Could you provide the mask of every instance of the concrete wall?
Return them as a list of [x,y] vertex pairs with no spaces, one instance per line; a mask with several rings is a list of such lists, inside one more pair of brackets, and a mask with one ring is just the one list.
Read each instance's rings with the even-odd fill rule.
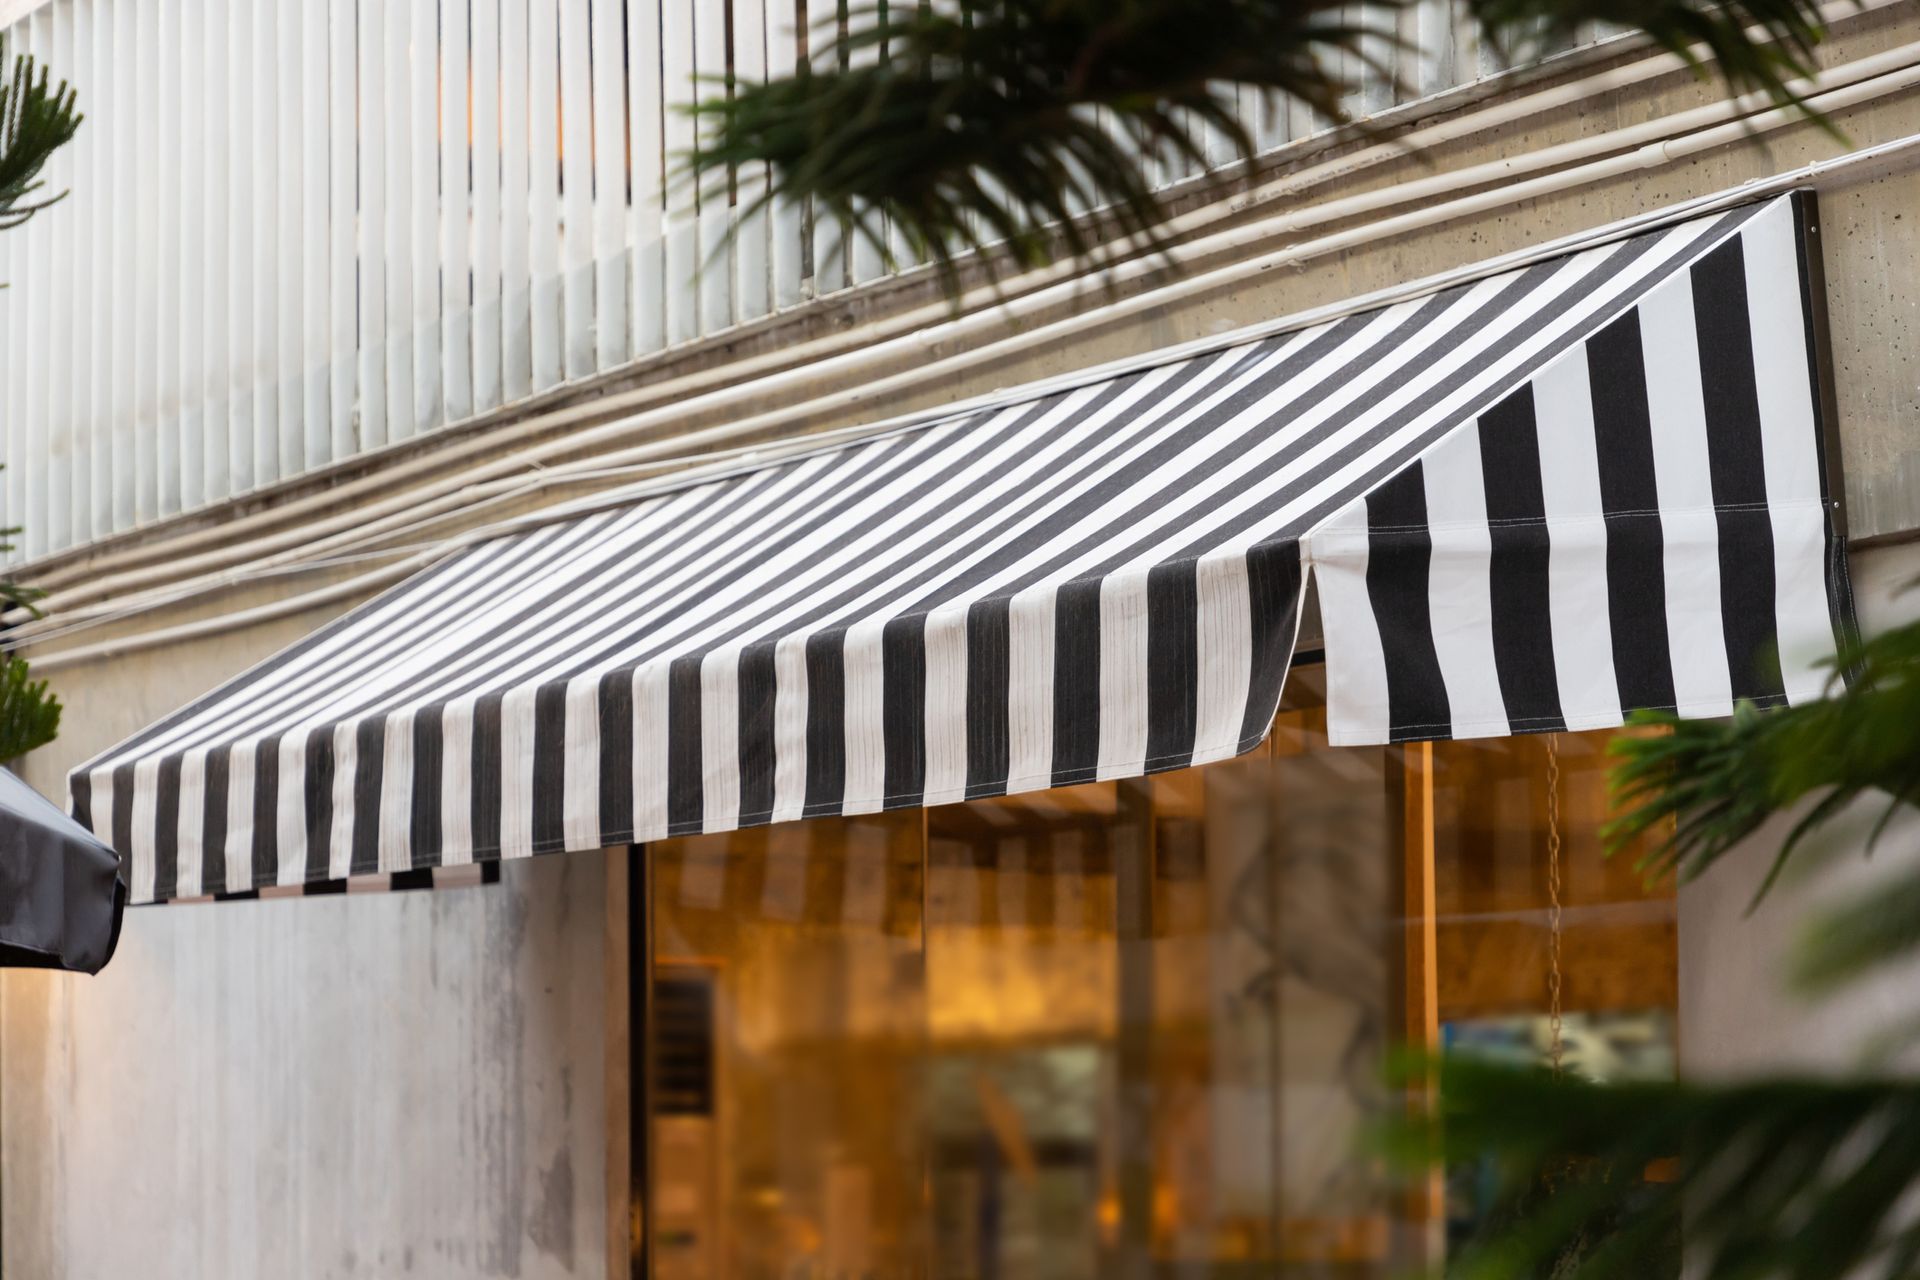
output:
[[[1890,877],[1909,875],[1920,860],[1920,812],[1891,822],[1869,858],[1860,853],[1881,809],[1874,803],[1860,806],[1806,846],[1775,891],[1749,910],[1793,815],[1786,815],[1679,893],[1681,1063],[1684,1071],[1704,1078],[1776,1072],[1855,1070],[1874,1036],[1920,1015],[1920,963],[1893,965],[1835,996],[1809,1000],[1794,991],[1787,979],[1789,963],[1808,913],[1838,895],[1850,895]],[[1920,546],[1908,545],[1861,553],[1853,560],[1863,626],[1873,630],[1920,617],[1920,592],[1907,589],[1920,575]]]
[[[131,914],[119,958],[96,980],[13,973],[0,978],[0,1255],[7,1277],[582,1277],[606,1275],[608,1165],[620,1163],[619,1083],[606,1080],[625,1030],[605,1015],[621,958],[603,923],[611,884],[604,859],[571,855],[508,867],[501,886],[436,894],[146,909]],[[1735,147],[1320,259],[1301,270],[1265,272],[1058,346],[1007,357],[926,391],[858,411],[869,418],[969,395],[1356,295],[1838,153],[1837,142],[1803,125],[1772,135],[1769,148]],[[1885,535],[1920,529],[1920,381],[1912,264],[1920,261],[1920,173],[1908,170],[1823,196],[1848,489],[1856,533]],[[1806,1045],[1804,1026],[1779,1010],[1764,957],[1786,932],[1785,911],[1742,922],[1741,866],[1682,896],[1684,1042],[1689,1067],[1762,1062]],[[30,781],[62,796],[64,770],[325,620],[310,613],[54,671],[68,710],[62,739],[30,762]],[[1478,138],[1427,158],[1444,170],[1709,102],[1718,90],[1676,76]],[[278,578],[85,634],[81,640],[192,621],[312,589],[326,577]],[[1848,23],[1835,59],[1920,40],[1920,4],[1908,1]],[[1844,114],[1840,122],[1860,144],[1920,132],[1920,94]],[[1384,165],[1313,200],[1397,183],[1432,171],[1413,158]]]
[[[308,1280],[384,1277],[518,1277],[541,1280],[604,1275],[607,1201],[605,859],[585,854],[508,866],[500,884],[459,890],[149,908],[130,912],[116,959],[96,979],[10,971],[0,983],[0,1236],[8,1278],[109,1277]],[[61,686],[69,721],[60,741],[30,760],[29,780],[56,796],[66,767],[297,635],[318,619],[298,619],[211,645],[93,669]]]

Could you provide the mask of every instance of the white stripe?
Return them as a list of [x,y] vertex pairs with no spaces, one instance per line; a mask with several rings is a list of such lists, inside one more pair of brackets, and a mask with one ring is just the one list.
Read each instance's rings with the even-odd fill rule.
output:
[[1661,513],[1668,629],[1676,702],[1683,715],[1731,714],[1731,687],[1721,609],[1717,522],[1713,507],[1709,453],[1690,276],[1680,271],[1645,298],[1639,307],[1648,392],[1656,483]]
[[1555,672],[1562,714],[1568,728],[1576,730],[1620,723],[1622,717],[1612,651],[1607,574],[1607,531],[1600,485],[1589,368],[1584,344],[1544,368],[1533,384],[1544,505],[1550,541],[1549,602]]
[[665,838],[668,830],[668,782],[667,765],[669,744],[668,663],[662,662],[638,669],[633,673],[632,706],[633,712],[632,777],[635,843]]
[[1252,670],[1252,628],[1247,561],[1243,552],[1203,557],[1196,566],[1197,601],[1198,717],[1193,763],[1197,764],[1237,754]]
[[1448,700],[1451,726],[1395,724],[1397,728],[1425,736],[1443,732],[1461,738],[1504,735],[1510,731],[1493,649],[1490,560],[1491,550],[1480,449],[1479,424],[1472,421],[1422,457],[1431,550],[1429,604],[1434,645]]
[[739,651],[723,650],[708,654],[701,668],[701,740],[704,822],[708,829],[729,829],[738,823],[741,794],[739,763]]
[[1111,575],[1102,582],[1099,600],[1100,651],[1099,692],[1099,739],[1096,776],[1101,779],[1139,774],[1146,759],[1149,726],[1147,700],[1148,614],[1146,574],[1136,572]]
[[1316,528],[1302,546],[1302,559],[1311,565],[1311,580],[1317,595],[1325,647],[1327,734],[1332,745],[1381,743],[1390,740],[1391,716],[1384,652],[1366,580],[1370,554],[1366,502],[1360,498]]
[[805,635],[783,637],[774,648],[775,710],[773,719],[775,762],[773,822],[787,821],[799,818],[804,808],[807,759],[806,725],[809,692],[805,658]]
[[202,840],[205,811],[205,751],[196,749],[183,756],[179,785],[180,792],[176,820],[177,870],[177,897],[197,896],[203,892]]
[[229,892],[243,892],[254,888],[252,862],[253,855],[255,744],[251,739],[233,743],[228,758],[226,881],[223,887]]
[[1009,601],[1009,791],[1017,791],[1050,786],[1053,760],[1053,711],[1056,589],[1049,584],[1015,594]]
[[331,793],[331,821],[329,831],[328,859],[329,879],[343,879],[351,873],[352,838],[354,823],[354,785],[357,766],[357,736],[355,724],[341,724],[332,731],[334,757]]
[[278,859],[276,883],[283,885],[297,885],[307,880],[307,821],[305,800],[307,732],[295,731],[279,738],[274,748],[278,753],[278,784],[276,844]]
[[473,704],[465,701],[448,704],[441,709],[442,767],[441,827],[442,837],[442,854],[439,860],[444,866],[471,863],[474,858],[474,841],[472,827],[472,750]]
[[[412,798],[414,767],[413,736],[414,715],[410,712],[400,712],[388,717],[384,729],[377,852],[379,870],[388,873],[406,871],[412,868]],[[430,849],[421,853],[436,853]]]
[[499,856],[503,858],[525,857],[533,853],[534,769],[536,729],[536,688],[522,685],[508,690],[502,699],[499,710],[500,740],[499,774],[501,790]]
[[964,799],[967,777],[967,645],[965,610],[948,609],[929,614],[925,620],[925,765],[924,804],[930,807]]
[[1767,495],[1773,531],[1776,586],[1776,622],[1785,691],[1793,704],[1819,696],[1832,669],[1819,664],[1834,653],[1834,635],[1828,615],[1824,563],[1826,516],[1822,500],[1815,403],[1808,361],[1806,318],[1802,302],[1795,228],[1790,208],[1783,204],[1756,217],[1743,232],[1743,245]]
[[563,799],[563,835],[567,850],[587,850],[602,844],[599,784],[600,772],[600,734],[599,675],[589,674],[572,679],[566,688]]
[[[843,812],[853,814],[879,811],[884,805],[885,760],[884,735],[859,731],[860,726],[881,725],[884,716],[882,639],[886,618],[873,616],[854,625],[845,633],[843,655],[844,723],[848,728],[845,745],[845,780]],[[733,776],[738,787],[737,755]]]

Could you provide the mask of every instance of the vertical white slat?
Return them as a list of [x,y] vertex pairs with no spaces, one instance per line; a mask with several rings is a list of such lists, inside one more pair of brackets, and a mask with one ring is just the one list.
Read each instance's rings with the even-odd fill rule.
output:
[[543,391],[557,385],[563,376],[562,313],[559,250],[559,113],[557,0],[528,0],[528,75],[529,187],[528,191],[529,267],[532,285],[531,306],[532,372],[534,391]]
[[178,57],[170,61],[169,77],[179,113],[178,133],[168,140],[168,162],[177,172],[179,216],[173,253],[178,262],[175,320],[179,356],[175,365],[180,447],[176,483],[181,509],[192,510],[205,504],[206,447],[203,380],[205,309],[204,227],[207,199],[204,140],[207,128],[200,76],[205,43],[205,10],[193,0],[187,0],[178,10]]
[[303,347],[305,325],[302,294],[304,257],[302,204],[303,136],[316,126],[304,110],[301,44],[305,13],[311,4],[284,5],[276,21],[276,86],[275,203],[276,245],[274,281],[276,341],[272,372],[278,415],[278,451],[282,478],[298,474],[305,466],[306,440]]
[[[749,165],[735,174],[737,227],[735,239],[736,319],[742,323],[764,316],[773,309],[769,236],[773,224],[764,202],[769,176],[766,164]],[[742,86],[764,82],[767,76],[767,0],[733,0],[733,63],[736,80]]]
[[[883,222],[879,227],[881,243],[877,244],[857,228],[849,225],[847,231],[850,241],[848,248],[849,279],[852,284],[863,284],[879,278],[885,271],[883,246],[887,232]],[[873,45],[849,53],[848,63],[851,67],[861,68],[878,64],[881,51]],[[873,11],[856,10],[849,13],[850,31],[865,28],[873,22]]]
[[442,387],[443,419],[452,422],[470,417],[473,411],[472,376],[472,284],[469,248],[471,232],[470,181],[472,167],[469,80],[469,0],[445,0],[441,13],[440,139]]
[[300,230],[300,331],[297,360],[289,372],[300,387],[303,430],[300,464],[303,469],[321,466],[333,459],[329,354],[331,319],[329,256],[332,241],[330,219],[329,10],[328,0],[311,0],[300,6],[299,59],[300,104],[300,198],[296,212]]
[[[158,195],[158,62],[154,54],[158,44],[159,13],[156,5],[139,5],[131,54],[136,99],[137,124],[134,189],[130,206],[135,212],[135,411],[134,415],[135,519],[143,523],[158,515],[159,432],[157,419],[159,336],[162,318],[158,293],[160,258]],[[32,508],[30,490],[29,523]]]
[[631,351],[636,355],[661,349],[666,343],[666,266],[664,242],[664,216],[662,18],[660,0],[627,0],[627,49],[629,140],[632,190],[629,239],[632,255]]
[[411,29],[407,47],[410,93],[411,148],[408,163],[410,184],[408,233],[412,268],[410,321],[414,391],[412,418],[415,432],[429,431],[442,421],[441,285],[440,202],[439,33],[438,0],[411,0]]
[[[0,387],[0,400],[5,406],[6,430],[0,464],[4,464],[5,508],[0,527],[17,529],[23,524],[26,489],[30,472],[25,446],[28,417],[26,410],[29,316],[25,314],[18,282],[22,280],[26,258],[25,236],[17,233],[0,238],[0,264],[4,264],[0,281],[10,286],[0,292],[0,310],[7,318],[7,346],[5,352],[5,382]],[[16,532],[3,539],[10,546],[4,557],[9,564],[25,559],[23,538]],[[16,42],[15,52],[25,52]]]
[[472,202],[473,410],[482,413],[501,404],[501,280],[500,276],[501,192],[500,0],[473,0],[471,21],[472,147]]
[[[698,189],[700,328],[704,334],[718,331],[734,324],[733,299],[736,264],[732,233],[733,211],[728,175],[715,174]],[[695,82],[691,93],[698,102],[725,98],[729,60],[728,37],[728,10],[732,0],[695,0]],[[696,126],[695,141],[704,130]]]
[[[804,299],[806,218],[804,206],[798,202],[782,201],[769,208],[772,304],[776,309],[794,306]],[[770,79],[792,74],[799,66],[799,53],[797,0],[766,0],[767,70]]]
[[626,238],[628,230],[627,203],[628,168],[624,14],[620,0],[592,0],[590,62],[592,82],[593,190],[594,358],[597,368],[610,369],[625,361],[629,350],[628,321],[628,289],[631,272]]
[[[812,211],[812,291],[816,296],[833,292],[847,285],[847,227],[839,220],[814,207]],[[807,7],[807,57],[817,70],[830,74],[843,64],[838,35],[847,13],[847,0],[827,0],[817,6],[820,14],[815,15],[814,6]]]
[[325,363],[329,381],[328,458],[342,459],[359,448],[359,313],[356,226],[361,199],[357,115],[361,108],[358,68],[358,25],[356,0],[327,0],[327,156],[326,249],[328,316]]
[[251,282],[253,294],[251,385],[253,394],[255,485],[272,484],[284,474],[281,452],[277,333],[282,317],[277,303],[280,227],[278,214],[280,85],[277,34],[280,24],[293,16],[270,4],[254,5],[254,82],[242,118],[252,122],[253,236],[254,251]]
[[80,385],[88,399],[90,536],[100,538],[114,531],[112,417],[114,388],[112,291],[113,197],[113,157],[116,86],[113,75],[113,28],[107,0],[82,0],[77,10],[76,38],[89,71],[84,87],[82,110],[88,114],[81,139],[88,161],[80,181],[89,187],[84,235],[91,280],[84,294],[89,368]]
[[[386,52],[386,11],[380,4],[367,2],[359,6],[357,23],[358,101],[357,125],[359,201],[357,219],[358,375],[359,446],[367,449],[383,446],[393,437],[387,414],[392,398],[388,385],[387,216],[388,148],[393,119],[389,109]],[[235,0],[237,9],[246,0]]]
[[586,377],[595,369],[592,181],[593,177],[592,86],[588,0],[562,0],[559,17],[560,70],[558,104],[560,114],[562,202],[560,228],[563,367],[567,379]]
[[666,210],[663,224],[666,264],[664,291],[667,342],[676,344],[696,337],[700,330],[698,310],[699,262],[697,193],[695,183],[685,172],[685,158],[694,143],[694,124],[683,108],[693,99],[693,70],[695,62],[694,0],[665,0],[661,8],[663,165],[666,188]]
[[[136,208],[134,201],[134,129],[139,118],[133,77],[134,13],[131,6],[109,2],[100,9],[100,24],[106,28],[114,114],[98,121],[108,134],[108,166],[113,172],[113,208],[108,211],[110,277],[108,285],[112,302],[113,355],[109,376],[112,386],[108,426],[111,442],[107,450],[112,491],[109,507],[113,529],[128,529],[134,522],[134,314],[138,304],[134,269]],[[17,501],[11,505],[11,523],[19,523],[20,506]],[[14,341],[17,348],[21,337],[16,329]]]
[[[53,420],[66,461],[66,482],[52,495],[62,508],[49,535],[53,547],[62,548],[86,540],[91,529],[91,462],[90,399],[93,353],[84,333],[87,324],[84,309],[95,270],[94,255],[84,250],[86,230],[90,224],[90,200],[69,196],[55,229],[55,271],[66,278],[56,282],[59,317],[53,378],[57,403]],[[79,0],[67,0],[54,8],[55,80],[68,79],[83,99],[93,82],[88,61],[90,32]],[[89,179],[93,137],[86,134],[84,121],[81,134],[63,150],[63,169],[52,182],[53,189],[77,192]]]
[[416,415],[413,330],[414,312],[412,161],[419,129],[432,126],[416,116],[417,99],[410,92],[410,6],[402,0],[391,0],[383,6],[386,20],[381,36],[388,108],[387,119],[385,207],[387,423],[389,440],[409,439],[421,425]]
[[355,117],[359,108],[358,22],[354,0],[326,0],[326,354],[326,452],[331,459],[343,459],[359,449],[359,262],[355,256],[355,222],[359,216],[359,139]]
[[528,0],[501,0],[500,48],[501,52],[502,208],[503,387],[507,402],[525,398],[532,391],[530,238],[529,233],[529,133]]
[[[208,128],[201,154],[201,177],[205,197],[203,224],[198,229],[203,249],[202,363],[194,376],[202,404],[203,494],[207,502],[221,501],[232,492],[230,340],[230,285],[233,245],[229,232],[232,180],[233,131],[230,127]],[[227,54],[229,0],[206,0],[195,64],[204,106],[202,120],[228,122],[231,68]],[[104,8],[118,0],[98,0]]]
[[158,28],[154,42],[142,52],[142,59],[155,64],[155,184],[147,216],[155,220],[159,265],[152,310],[143,314],[157,327],[155,382],[155,420],[158,432],[156,473],[157,513],[163,517],[181,510],[182,434],[180,392],[180,336],[178,306],[181,278],[179,251],[182,184],[180,180],[181,98],[177,91],[180,44],[181,0],[158,0]]
[[[36,369],[39,449],[34,486],[41,504],[31,544],[41,555],[64,545],[70,517],[70,453],[67,449],[71,402],[67,354],[70,349],[72,309],[71,254],[69,246],[71,206],[64,202],[38,215],[30,225],[38,230],[38,250],[30,283],[35,296],[29,301],[36,325],[46,328],[41,349],[44,368]],[[32,14],[34,53],[56,83],[71,62],[61,44],[61,25],[52,7],[43,7]],[[53,155],[43,174],[48,195],[71,189],[71,143]]]

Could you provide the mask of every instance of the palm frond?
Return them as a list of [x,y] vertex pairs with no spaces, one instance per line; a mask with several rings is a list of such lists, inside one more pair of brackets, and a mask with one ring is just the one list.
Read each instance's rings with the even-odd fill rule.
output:
[[1896,1079],[1783,1079],[1724,1085],[1592,1083],[1570,1076],[1455,1058],[1437,1064],[1442,1106],[1430,1116],[1398,1122],[1385,1132],[1389,1152],[1412,1167],[1467,1160],[1489,1162],[1496,1178],[1495,1207],[1484,1232],[1449,1260],[1448,1274],[1470,1280],[1507,1280],[1550,1275],[1560,1280],[1640,1280],[1676,1271],[1683,1208],[1687,1274],[1700,1280],[1826,1280],[1850,1274],[1902,1278],[1920,1275],[1920,1223],[1905,1208],[1920,1160],[1920,1083]]
[[[1000,0],[912,6],[895,1],[813,28],[808,67],[763,83],[734,82],[693,108],[701,141],[687,161],[694,178],[725,185],[742,166],[767,162],[774,176],[761,201],[811,202],[817,220],[838,220],[884,253],[889,224],[955,283],[955,256],[995,241],[1013,262],[1029,266],[1062,253],[1096,264],[1121,250],[1165,248],[1159,233],[1167,210],[1155,191],[1154,157],[1185,156],[1206,170],[1209,145],[1223,139],[1249,164],[1257,149],[1239,114],[1238,89],[1254,89],[1270,111],[1283,98],[1303,103],[1328,121],[1346,122],[1345,103],[1362,71],[1393,79],[1380,54],[1397,49],[1398,11],[1414,0],[1382,0],[1362,7],[1329,0]],[[1815,0],[1473,0],[1470,10],[1492,41],[1508,49],[1541,37],[1564,37],[1594,21],[1639,30],[1737,91],[1758,90],[1781,102],[1798,103],[1791,81],[1809,71],[1824,30]]]

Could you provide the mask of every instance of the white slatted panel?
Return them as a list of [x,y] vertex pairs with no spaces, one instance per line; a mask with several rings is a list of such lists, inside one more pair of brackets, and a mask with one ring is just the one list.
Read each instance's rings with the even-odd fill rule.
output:
[[[740,217],[766,187],[765,171],[743,171],[698,192],[683,171],[696,126],[682,108],[697,96],[725,93],[725,75],[755,82],[820,57],[847,8],[840,0],[807,0],[808,32],[793,0],[49,0],[9,29],[13,48],[40,56],[78,88],[87,124],[48,172],[73,197],[0,240],[0,406],[0,523],[24,525],[15,563],[223,500],[606,370],[887,274],[885,254],[791,204]],[[1441,0],[1423,0],[1399,26],[1423,53],[1391,52],[1406,95],[1432,93],[1498,69],[1492,56]],[[1239,101],[1263,148],[1324,128],[1302,108]],[[1192,176],[1199,166],[1170,153],[1154,157],[1160,182]],[[1356,94],[1355,106],[1376,109],[1394,97],[1384,80]],[[1211,162],[1234,159],[1224,137],[1208,138]],[[888,249],[905,256],[898,229],[887,228]]]

